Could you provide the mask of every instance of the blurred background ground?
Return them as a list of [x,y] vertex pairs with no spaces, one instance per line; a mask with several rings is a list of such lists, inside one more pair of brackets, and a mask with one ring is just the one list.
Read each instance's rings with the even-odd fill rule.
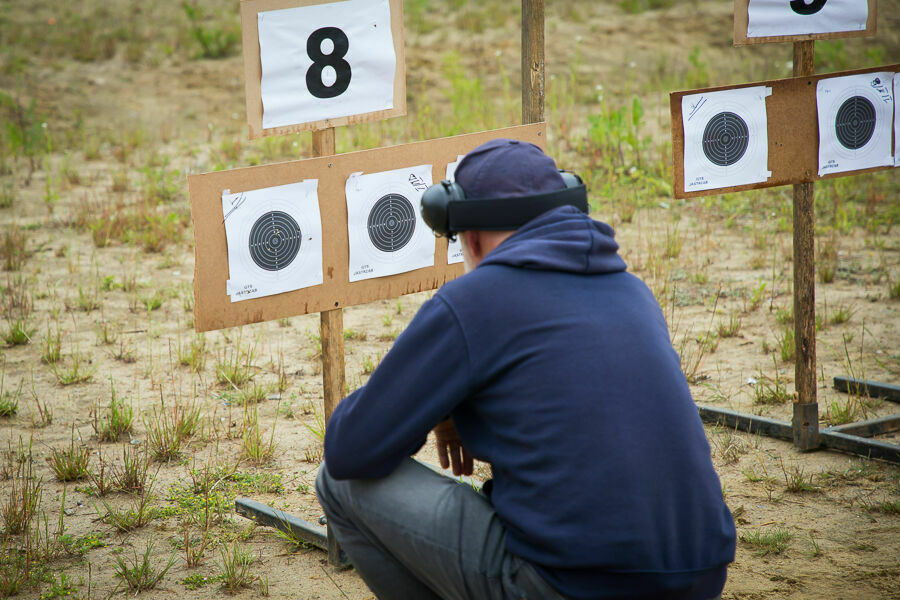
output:
[[[193,333],[193,246],[186,181],[187,174],[309,157],[310,134],[247,141],[237,1],[199,0],[185,4],[87,0],[79,3],[38,1],[0,1],[0,240],[3,348],[0,354],[0,593],[30,597],[106,597],[115,590],[201,598],[229,592],[310,598],[371,598],[357,575],[329,568],[320,552],[301,548],[232,514],[233,497],[250,496],[314,521],[321,514],[311,487],[321,455],[321,384],[317,316],[311,315],[202,335]],[[594,216],[615,226],[625,259],[657,294],[697,402],[790,420],[794,369],[791,327],[791,198],[789,187],[676,202],[672,197],[668,91],[791,76],[789,44],[733,48],[731,3],[652,0],[593,2],[558,0],[547,4],[547,113],[550,153],[588,182]],[[900,598],[900,468],[835,453],[800,454],[782,442],[708,426],[713,459],[742,538],[723,598]],[[900,383],[900,195],[897,172],[888,171],[816,184],[819,395],[821,426],[897,413],[897,404],[838,393],[829,384],[836,374]],[[501,0],[406,0],[408,117],[338,130],[337,148],[344,152],[519,123],[519,8]],[[428,294],[420,294],[345,310],[348,389],[362,384]],[[881,0],[877,38],[816,43],[818,72],[886,64],[900,56],[900,2]]]

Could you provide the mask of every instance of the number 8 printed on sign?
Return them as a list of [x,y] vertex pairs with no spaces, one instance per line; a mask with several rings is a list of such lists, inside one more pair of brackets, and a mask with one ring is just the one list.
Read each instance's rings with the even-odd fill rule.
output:
[[[307,39],[307,52],[313,63],[306,72],[306,83],[310,93],[317,98],[332,98],[340,95],[346,91],[350,84],[352,73],[350,65],[344,58],[347,54],[349,49],[349,41],[346,35],[342,30],[335,27],[325,27],[317,30]],[[335,81],[330,85],[324,84],[325,67],[331,67],[335,73]],[[327,54],[323,52],[322,45],[325,40],[330,40],[333,45],[333,51]]]
[[790,8],[796,13],[802,15],[811,15],[820,11],[825,5],[827,0],[813,0],[807,4],[804,0],[790,0]]
[[318,122],[393,109],[397,62],[391,25],[391,5],[389,0],[346,0],[341,2],[307,5],[277,10],[262,11],[257,14],[261,73],[262,127],[266,129]]

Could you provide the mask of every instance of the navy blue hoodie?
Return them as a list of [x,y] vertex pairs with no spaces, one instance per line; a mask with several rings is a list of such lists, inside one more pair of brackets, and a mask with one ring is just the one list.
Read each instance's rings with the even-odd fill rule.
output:
[[573,598],[679,598],[704,600],[720,593],[735,550],[735,528],[711,462],[709,446],[659,306],[647,286],[626,271],[610,227],[565,206],[533,219],[498,246],[470,273],[444,285],[420,310],[364,386],[343,400],[331,418],[325,440],[326,465],[333,478],[378,478],[390,474],[402,459],[418,451],[431,428],[450,414],[465,446],[474,457],[493,465],[491,502],[507,530],[506,549],[530,561],[558,591]]

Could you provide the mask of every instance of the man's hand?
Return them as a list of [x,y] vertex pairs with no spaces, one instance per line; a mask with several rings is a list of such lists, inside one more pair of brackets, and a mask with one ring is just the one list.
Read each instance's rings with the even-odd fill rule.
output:
[[455,476],[464,475],[468,476],[473,474],[473,458],[464,447],[461,442],[452,420],[446,419],[433,428],[436,439],[436,447],[441,467],[447,469],[452,465],[452,471]]

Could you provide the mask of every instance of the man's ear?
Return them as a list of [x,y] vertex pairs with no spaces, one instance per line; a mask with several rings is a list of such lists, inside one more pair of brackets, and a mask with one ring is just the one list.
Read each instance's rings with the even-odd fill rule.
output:
[[465,238],[466,244],[473,259],[479,262],[482,257],[482,241],[481,237],[478,233],[478,231],[472,230],[462,232],[462,234]]

